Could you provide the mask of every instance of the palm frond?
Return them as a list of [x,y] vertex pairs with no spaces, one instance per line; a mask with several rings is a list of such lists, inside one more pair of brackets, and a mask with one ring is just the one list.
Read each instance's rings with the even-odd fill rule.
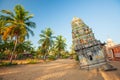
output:
[[38,35],[42,38],[45,38],[47,36],[43,34]]
[[45,36],[45,30],[41,30],[41,34],[44,34]]
[[1,10],[1,12],[10,16],[13,18],[14,16],[13,12],[12,12],[9,10]]
[[41,39],[38,41],[39,44],[43,44],[45,40],[46,39]]
[[32,14],[28,15],[30,16],[26,16],[24,20],[26,20],[24,21],[31,19],[29,18],[33,18],[34,15]]
[[29,33],[27,32],[26,37],[28,40],[29,36]]
[[27,27],[26,26],[27,31],[33,36],[34,36],[34,32],[30,29]]
[[0,15],[0,17],[3,19],[1,20],[10,21],[13,20],[11,21],[15,20],[10,16]]
[[34,28],[36,28],[36,24],[34,22],[29,21],[27,22],[24,23],[29,27]]

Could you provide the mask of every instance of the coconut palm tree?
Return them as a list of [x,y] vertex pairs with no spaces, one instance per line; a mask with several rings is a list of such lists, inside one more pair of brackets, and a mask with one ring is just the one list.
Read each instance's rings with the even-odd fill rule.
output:
[[2,40],[6,40],[10,37],[13,41],[14,39],[14,48],[11,54],[10,62],[12,63],[12,61],[13,55],[16,49],[17,44],[19,44],[19,43],[24,41],[27,35],[27,37],[29,37],[29,33],[32,33],[30,34],[34,35],[33,30],[32,32],[31,28],[35,28],[35,23],[29,20],[32,18],[33,18],[33,14],[29,14],[29,12],[25,10],[23,6],[19,5],[16,5],[14,8],[14,12],[13,12],[9,10],[1,10],[1,14],[2,13],[0,17],[3,17],[6,22],[2,38],[4,39]]
[[28,52],[30,53],[33,48],[32,45],[31,41],[25,41],[23,42],[19,44],[18,44],[16,48],[17,52],[21,53]]
[[2,36],[4,29],[5,23],[6,23],[3,17],[0,17],[0,55],[1,61],[4,54],[4,52],[6,45],[5,47],[6,43],[5,45],[6,42],[3,42],[2,37]]
[[74,45],[72,44],[70,48],[70,52],[69,53],[71,58],[76,58],[77,56],[77,55],[74,49]]
[[0,19],[0,43],[2,43],[2,36],[5,26],[6,22],[4,17],[1,16]]
[[31,58],[33,54],[34,56],[34,47],[33,49],[31,41],[25,41],[17,45],[15,53],[18,53],[14,55],[16,55],[16,59],[18,55],[19,52],[19,55],[23,55],[23,53],[27,55],[31,55]]
[[66,40],[67,39],[63,38],[64,37],[60,35],[56,37],[55,46],[55,47],[57,51],[57,57],[60,58],[61,54],[61,52],[65,50],[66,46]]
[[46,60],[46,57],[49,51],[51,46],[52,46],[53,42],[53,38],[55,38],[53,35],[53,30],[52,32],[51,28],[46,28],[46,29],[41,31],[39,43],[41,44],[40,50],[42,54],[43,52],[43,59]]

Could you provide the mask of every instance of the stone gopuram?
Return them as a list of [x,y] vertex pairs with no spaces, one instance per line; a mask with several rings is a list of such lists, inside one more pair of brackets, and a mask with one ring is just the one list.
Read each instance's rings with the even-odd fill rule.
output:
[[103,46],[104,44],[101,43],[100,40],[95,39],[94,34],[92,31],[92,29],[83,22],[80,18],[74,17],[71,24],[72,26],[72,41],[74,46],[74,50],[75,50],[79,58],[80,66],[82,68],[90,68],[97,67],[101,65],[106,64],[106,60],[105,58]]

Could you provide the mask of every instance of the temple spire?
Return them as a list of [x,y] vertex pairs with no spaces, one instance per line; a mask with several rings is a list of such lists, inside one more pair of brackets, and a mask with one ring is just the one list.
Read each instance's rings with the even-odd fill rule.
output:
[[89,26],[86,25],[80,18],[74,17],[72,20],[72,35],[73,45],[75,46],[74,49],[76,52],[79,58],[80,62],[81,65],[80,65],[82,69],[82,66],[85,66],[90,64],[90,65],[94,64],[93,65],[97,63],[98,64],[100,65],[99,62],[105,61],[104,51],[102,49],[103,44],[99,41],[101,40],[97,40],[94,36],[94,32],[93,34],[91,27],[90,29]]
[[82,26],[84,23],[81,19],[77,17],[73,17],[72,21],[71,25],[72,23],[72,26]]

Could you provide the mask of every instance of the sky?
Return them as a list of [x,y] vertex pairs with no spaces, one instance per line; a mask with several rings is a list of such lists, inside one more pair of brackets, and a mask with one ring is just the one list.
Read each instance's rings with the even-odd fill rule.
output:
[[33,30],[35,34],[34,36],[30,36],[29,40],[31,40],[33,44],[33,46],[37,48],[39,46],[38,42],[40,38],[39,35],[41,32],[41,30],[43,30],[48,27],[49,27],[53,30],[54,34],[54,36],[61,35],[66,38],[66,42],[68,46],[67,49],[69,49],[72,43],[72,29],[71,24],[72,18],[76,16],[77,17],[83,20],[85,24],[87,24],[93,30],[96,39],[101,40],[101,42],[107,42],[105,41],[109,38],[111,38],[115,43],[120,44],[120,0],[0,0],[0,10],[5,9],[13,10],[13,9],[16,4],[20,4],[24,6],[24,8],[30,12],[30,13],[34,14],[34,18],[33,18],[30,20],[36,23],[36,28]]

